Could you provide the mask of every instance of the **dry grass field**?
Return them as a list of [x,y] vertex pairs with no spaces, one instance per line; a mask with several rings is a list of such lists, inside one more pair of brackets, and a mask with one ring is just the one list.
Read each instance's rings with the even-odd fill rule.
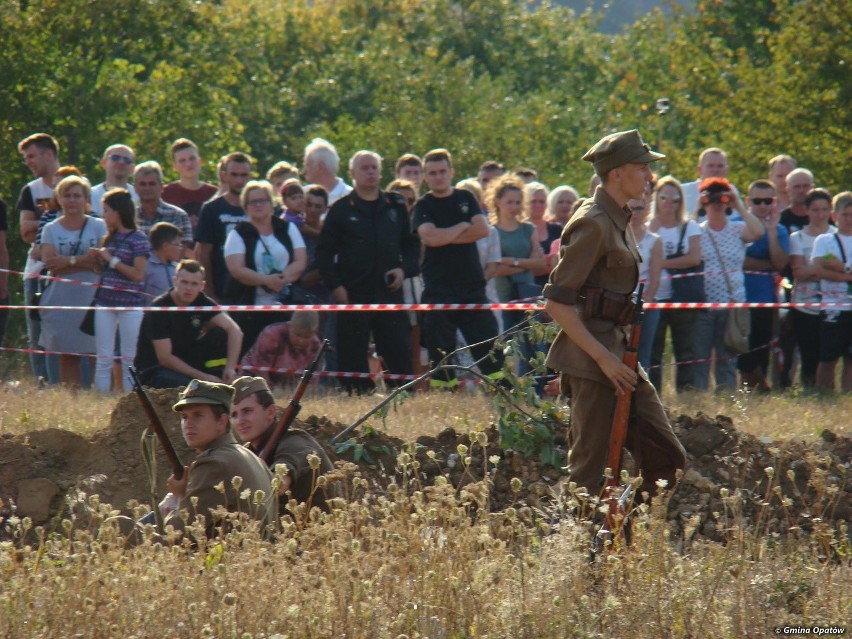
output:
[[[409,458],[400,453],[398,480],[382,491],[370,489],[352,464],[346,467],[348,497],[328,515],[298,511],[274,543],[264,542],[250,525],[200,547],[157,544],[152,537],[129,549],[118,531],[118,511],[83,492],[71,496],[65,515],[40,526],[13,516],[0,524],[0,638],[51,637],[395,638],[694,637],[761,637],[784,633],[784,627],[836,626],[851,632],[852,602],[849,532],[845,522],[816,521],[778,534],[763,519],[744,525],[736,488],[756,491],[768,501],[786,498],[770,473],[760,486],[733,487],[722,495],[722,543],[672,537],[662,502],[635,513],[634,542],[589,561],[589,514],[580,507],[575,516],[536,512],[522,504],[494,514],[483,508],[488,475],[460,489],[441,481],[423,486]],[[824,428],[848,436],[852,397],[738,396],[720,399],[711,396],[665,397],[672,413],[729,414],[738,428],[781,445],[786,439],[816,440]],[[42,391],[24,384],[0,389],[0,438],[55,427],[89,435],[106,426],[117,398],[88,392]],[[454,426],[463,433],[488,424],[494,415],[489,401],[478,393],[412,396],[375,426],[407,441]],[[351,398],[314,391],[304,401],[303,416],[318,414],[347,425],[374,405],[378,398]],[[565,505],[576,506],[569,492]]]

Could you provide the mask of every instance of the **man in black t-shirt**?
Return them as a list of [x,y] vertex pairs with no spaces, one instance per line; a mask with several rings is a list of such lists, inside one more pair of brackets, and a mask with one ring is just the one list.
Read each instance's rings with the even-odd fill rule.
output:
[[[451,154],[443,148],[428,152],[424,159],[424,175],[430,191],[415,204],[413,225],[425,248],[423,267],[424,290],[421,297],[421,303],[489,303],[485,293],[485,280],[476,245],[477,240],[489,234],[488,224],[475,199],[469,192],[452,188],[453,174]],[[456,331],[460,329],[471,349],[474,360],[480,360],[488,354],[498,330],[494,314],[489,310],[475,311],[460,310],[456,311],[426,311],[421,332],[423,344],[428,350],[433,365],[456,348]],[[502,354],[495,352],[491,358],[486,358],[478,365],[482,373],[497,379],[501,375]],[[441,372],[429,382],[434,387],[453,387],[458,384],[453,372]]]
[[809,169],[799,167],[791,171],[786,178],[787,193],[791,204],[781,212],[780,224],[786,227],[790,234],[800,230],[809,224],[809,218],[807,214],[807,208],[804,202],[808,194],[814,187],[814,175]]
[[[243,332],[225,312],[194,310],[190,311],[145,311],[139,335],[135,365],[144,384],[156,388],[167,388],[187,385],[192,378],[204,381],[230,383],[235,379]],[[216,303],[202,292],[205,284],[204,268],[195,260],[182,260],[176,268],[173,287],[150,304],[155,307],[214,307]]]
[[240,195],[245,185],[252,176],[252,160],[248,155],[235,151],[222,159],[220,177],[227,189],[224,194],[208,201],[201,208],[198,225],[195,231],[199,261],[205,269],[207,274],[206,294],[215,300],[220,300],[223,293],[227,274],[223,253],[223,249],[228,233],[240,222],[247,219],[240,203]]

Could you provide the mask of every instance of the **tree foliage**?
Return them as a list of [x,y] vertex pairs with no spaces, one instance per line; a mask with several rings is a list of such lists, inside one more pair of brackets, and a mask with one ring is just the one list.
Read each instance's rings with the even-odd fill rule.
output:
[[[300,161],[304,144],[317,134],[331,138],[345,159],[358,148],[374,148],[386,158],[386,175],[398,154],[446,145],[457,159],[457,175],[471,174],[485,158],[534,166],[548,184],[572,183],[583,190],[591,171],[579,156],[604,133],[636,126],[669,156],[663,168],[687,180],[694,177],[697,152],[715,144],[729,150],[732,179],[742,185],[765,174],[767,159],[784,151],[815,171],[818,183],[833,189],[848,188],[849,115],[852,5],[811,0],[704,0],[696,13],[651,11],[620,35],[603,35],[591,10],[579,14],[562,7],[511,0],[301,0],[282,4],[273,0],[163,1],[145,0],[130,5],[103,0],[0,0],[0,166],[0,195],[11,201],[28,177],[14,146],[28,133],[44,130],[57,136],[63,147],[62,161],[77,163],[96,182],[102,178],[96,162],[107,144],[122,141],[135,147],[139,160],[156,158],[169,170],[166,152],[170,141],[183,134],[200,144],[210,180],[217,156],[234,149],[252,152],[262,171],[279,159]],[[656,115],[655,100],[668,97],[673,107],[666,116]],[[23,246],[13,246],[13,257],[20,264]]]

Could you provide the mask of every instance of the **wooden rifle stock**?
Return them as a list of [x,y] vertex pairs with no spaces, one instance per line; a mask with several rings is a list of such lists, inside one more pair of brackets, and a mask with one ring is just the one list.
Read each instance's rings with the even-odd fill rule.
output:
[[[619,484],[622,455],[622,450],[626,440],[632,401],[634,391],[631,387],[626,393],[617,396],[613,413],[613,422],[611,432],[607,466],[611,471],[611,475],[604,478],[604,496],[608,501],[609,507],[605,525],[605,529],[612,533],[618,525],[617,516],[626,516],[626,504],[614,494]],[[624,352],[622,362],[634,371],[638,371],[638,352],[642,326],[643,314],[643,304],[642,297],[644,290],[644,284],[640,284],[636,294],[637,298],[630,337]]]
[[323,340],[321,347],[312,363],[304,372],[287,407],[273,432],[260,452],[259,457],[268,464],[279,440],[295,419],[301,408],[300,401],[325,351],[330,344],[329,340]]
[[171,466],[173,475],[177,479],[182,479],[184,472],[184,466],[166,432],[164,427],[139,379],[136,369],[132,365],[128,367],[133,382],[134,390],[149,420],[149,427],[153,430],[162,446]]

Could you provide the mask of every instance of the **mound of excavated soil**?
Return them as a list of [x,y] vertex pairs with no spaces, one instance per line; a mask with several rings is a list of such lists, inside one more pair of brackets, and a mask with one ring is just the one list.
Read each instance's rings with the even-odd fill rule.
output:
[[[735,511],[749,523],[759,522],[770,531],[782,531],[793,525],[807,529],[817,520],[850,519],[852,504],[852,439],[825,431],[819,441],[811,443],[792,441],[767,444],[736,429],[729,417],[698,414],[694,417],[683,415],[673,418],[673,427],[688,453],[688,468],[669,505],[669,518],[682,529],[691,521],[696,533],[715,540],[722,537],[716,527]],[[122,510],[130,499],[150,504],[150,486],[139,443],[148,422],[134,394],[120,398],[112,413],[109,426],[90,439],[56,429],[0,438],[0,498],[5,502],[0,511],[0,521],[14,502],[19,516],[29,516],[38,524],[64,509],[64,497],[75,485]],[[437,475],[444,475],[457,487],[482,479],[487,471],[492,479],[490,509],[497,510],[523,502],[547,512],[561,494],[565,479],[560,469],[540,466],[536,461],[500,448],[496,428],[486,430],[484,445],[472,444],[468,435],[448,428],[436,436],[420,436],[412,446],[382,432],[367,428],[349,435],[354,439],[336,447],[327,443],[345,427],[322,417],[312,416],[294,425],[310,433],[323,445],[332,459],[355,462],[374,490],[382,491],[391,480],[398,477],[397,456],[405,448],[419,464],[420,481],[429,485]],[[184,464],[192,461],[195,453],[184,444],[177,415],[170,410],[177,397],[176,390],[149,390],[149,395]],[[162,449],[157,445],[157,489],[161,494],[170,469]],[[760,506],[767,496],[767,471],[774,468],[781,495],[791,500],[786,505],[770,490],[769,507]],[[467,446],[471,462],[466,468],[458,445]],[[509,485],[515,476],[523,483],[517,496]],[[723,501],[722,488],[729,491],[727,506]],[[496,465],[487,460],[495,455],[500,460]]]

